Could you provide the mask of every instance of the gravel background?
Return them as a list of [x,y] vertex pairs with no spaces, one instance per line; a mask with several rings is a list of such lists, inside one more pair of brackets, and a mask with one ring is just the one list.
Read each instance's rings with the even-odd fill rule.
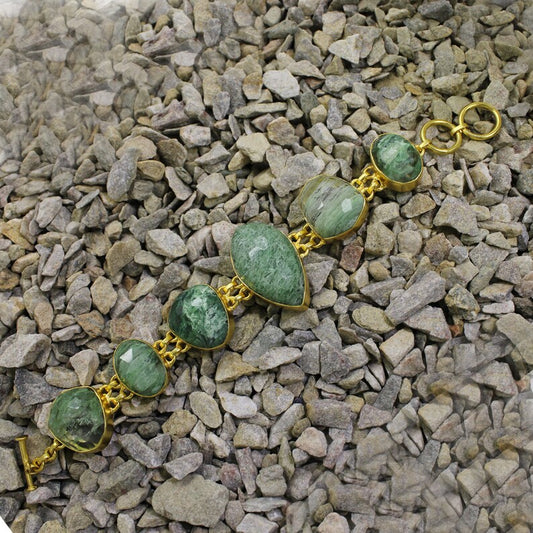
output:
[[[533,359],[532,157],[533,3],[529,0],[404,2],[373,0],[128,0],[121,5],[91,1],[38,0],[25,3],[17,17],[0,20],[0,207],[3,212],[0,248],[0,514],[15,532],[133,531],[276,533],[448,532],[529,531],[533,530],[533,398],[531,382]],[[115,344],[131,336],[153,341],[164,333],[169,304],[187,286],[208,282],[220,287],[233,276],[227,248],[237,224],[258,219],[290,232],[303,223],[295,198],[304,180],[322,172],[350,179],[367,163],[370,143],[381,132],[400,132],[413,141],[427,118],[457,119],[457,112],[472,99],[491,103],[502,111],[503,130],[490,142],[467,141],[453,157],[426,156],[421,186],[409,193],[380,192],[359,235],[311,253],[305,262],[313,294],[310,310],[295,314],[254,300],[236,310],[236,332],[228,347],[213,354],[192,351],[176,364],[169,387],[159,399],[124,403],[111,444],[101,453],[87,456],[66,451],[39,476],[39,489],[25,494],[12,439],[26,432],[33,455],[50,443],[45,423],[52,399],[64,388],[106,382],[112,374],[110,360]],[[480,130],[490,128],[487,117],[471,116]]]

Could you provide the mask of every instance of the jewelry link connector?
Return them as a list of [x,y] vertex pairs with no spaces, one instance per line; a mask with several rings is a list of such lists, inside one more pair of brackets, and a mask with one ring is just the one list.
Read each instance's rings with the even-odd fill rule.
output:
[[[434,119],[430,120],[423,125],[420,133],[421,143],[415,146],[422,155],[426,149],[438,154],[443,155],[451,154],[458,150],[462,143],[463,135],[472,140],[482,141],[487,140],[493,137],[500,131],[502,123],[500,114],[494,106],[483,102],[473,102],[464,107],[459,114],[459,124],[457,125],[445,120],[439,119]],[[467,112],[474,109],[483,109],[490,112],[494,118],[494,126],[487,134],[476,133],[470,130],[465,120]],[[447,128],[454,143],[451,147],[439,147],[434,145],[432,140],[428,139],[427,134],[428,130],[433,126]]]

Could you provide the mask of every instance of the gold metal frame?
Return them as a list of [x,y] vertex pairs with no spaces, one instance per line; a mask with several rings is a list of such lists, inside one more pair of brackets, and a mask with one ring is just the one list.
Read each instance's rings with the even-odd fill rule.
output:
[[[113,369],[116,376],[121,385],[125,387],[130,392],[139,397],[146,398],[153,398],[157,396],[163,392],[168,385],[169,381],[169,375],[168,370],[163,361],[157,352],[153,345],[141,339],[131,338],[132,339],[127,339],[119,343],[116,347],[113,353],[112,361],[113,365]],[[155,394],[151,395],[142,395],[134,391],[125,383],[121,380],[116,368],[115,363],[115,358],[116,352],[120,345],[125,342],[132,341],[132,340],[140,342],[150,347],[153,351],[158,359],[165,370],[165,381],[163,386],[160,391]]]
[[[398,134],[385,133],[380,135],[373,140],[370,147],[370,155],[371,163],[379,177],[386,187],[397,192],[407,192],[413,190],[418,184],[421,178],[424,168],[423,160],[420,151],[416,145],[404,137]],[[379,167],[376,162],[373,156],[373,148],[376,142],[381,138],[388,135],[397,135],[401,137],[410,144],[411,144],[419,156],[421,163],[421,169],[417,177],[407,182],[401,182],[395,181],[387,177]]]
[[[364,204],[358,217],[350,229],[332,237],[325,237],[320,235],[310,220],[309,220],[304,216],[306,221],[314,232],[318,235],[327,243],[347,237],[360,228],[364,222],[369,210],[369,205],[365,198],[357,188],[350,182],[336,176],[332,176],[321,174],[306,181],[302,189],[309,183],[314,180],[326,178],[333,178],[344,182],[354,188],[357,193],[362,197]],[[303,207],[301,198],[302,190],[298,195],[297,199],[303,211]]]
[[293,248],[301,266],[304,278],[304,295],[302,303],[297,306],[292,306],[273,301],[259,294],[250,287],[238,274],[235,268],[232,255],[230,250],[230,258],[233,269],[236,273],[236,276],[247,289],[256,296],[267,302],[275,305],[279,307],[296,311],[301,311],[306,310],[309,306],[311,298],[310,294],[309,283],[302,259],[294,248],[293,244],[288,237],[288,236],[275,227],[271,226],[282,234],[287,239],[291,246]]
[[104,449],[110,441],[113,431],[113,412],[106,409],[98,392],[93,386],[79,386],[67,389],[63,391],[55,398],[53,403],[62,395],[76,389],[91,389],[99,401],[102,411],[104,419],[104,430],[102,436],[96,445],[92,448],[88,450],[78,450],[71,447],[54,434],[48,423],[49,423],[49,415],[47,421],[47,426],[50,431],[56,440],[62,444],[66,448],[78,453],[93,453]]
[[217,350],[225,346],[229,341],[233,335],[235,326],[233,316],[228,310],[217,290],[212,285],[208,284],[199,284],[184,290],[192,289],[191,288],[202,285],[207,286],[212,290],[219,299],[221,303],[224,308],[228,322],[228,331],[223,343],[220,344],[214,347],[207,348],[198,346],[195,345],[186,340],[182,339],[178,335],[178,334],[169,327],[171,332],[193,348],[205,351],[212,351]]

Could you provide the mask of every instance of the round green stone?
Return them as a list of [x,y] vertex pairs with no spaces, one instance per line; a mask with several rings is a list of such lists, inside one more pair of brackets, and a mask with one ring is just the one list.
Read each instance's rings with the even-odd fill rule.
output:
[[53,435],[67,447],[78,452],[85,452],[92,451],[101,446],[106,427],[104,412],[100,400],[92,387],[78,387],[62,392],[53,403],[49,415],[48,426]]
[[299,197],[305,219],[322,238],[331,239],[352,229],[356,223],[364,207],[365,201],[361,194],[348,182],[340,178],[322,175],[307,181],[301,191]]
[[224,344],[229,333],[229,319],[226,309],[216,291],[210,285],[197,285],[182,292],[173,303],[169,315],[169,327],[179,338],[195,347],[203,349],[214,349]]
[[154,396],[160,393],[166,385],[167,379],[167,374],[166,369],[160,357],[151,345],[139,340],[132,339],[124,341],[117,346],[113,358],[113,362],[116,374],[122,383],[131,391],[138,395],[148,397]]
[[412,143],[401,136],[396,134],[386,134],[377,138],[373,143],[371,149],[371,154],[374,164],[382,174],[391,180],[402,183],[406,183],[416,179],[419,175],[422,169],[422,160],[420,154]]
[[306,292],[305,277],[302,264],[294,246],[282,232],[271,226],[258,222],[254,222],[240,226],[233,235],[231,245],[231,255],[235,271],[244,284],[256,294],[269,301],[279,304],[297,307],[302,306],[305,300]]

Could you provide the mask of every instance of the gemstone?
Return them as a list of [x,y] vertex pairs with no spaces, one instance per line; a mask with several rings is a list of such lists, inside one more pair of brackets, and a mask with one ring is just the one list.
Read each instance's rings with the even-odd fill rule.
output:
[[365,201],[363,197],[351,184],[340,178],[321,175],[307,181],[301,191],[299,196],[304,216],[307,221],[320,236],[326,239],[330,239],[347,232],[354,227],[365,205]]
[[88,452],[100,449],[106,445],[110,435],[106,438],[106,420],[101,402],[94,389],[90,387],[76,387],[63,392],[56,398],[51,407],[48,423],[49,428],[53,435],[67,447],[78,452]]
[[307,285],[305,275],[301,261],[294,247],[287,237],[280,231],[268,225],[256,221],[239,227],[234,233],[231,243],[231,257],[235,271],[243,283],[257,295],[271,302],[291,307],[300,307],[304,305],[307,295]]
[[116,349],[113,358],[113,362],[116,374],[121,382],[131,391],[138,395],[148,397],[154,396],[160,393],[166,385],[167,379],[167,374],[166,369],[160,357],[151,345],[140,340],[130,339],[119,344]]
[[422,160],[420,154],[416,149],[414,145],[400,135],[394,134],[386,134],[377,138],[373,143],[371,149],[371,155],[374,163],[378,170],[391,180],[402,183],[406,183],[416,179],[419,175],[422,169]]
[[181,339],[195,347],[203,349],[212,349],[222,346],[228,340],[230,325],[228,313],[216,291],[210,285],[196,285],[182,292],[173,303],[169,315],[169,327]]

